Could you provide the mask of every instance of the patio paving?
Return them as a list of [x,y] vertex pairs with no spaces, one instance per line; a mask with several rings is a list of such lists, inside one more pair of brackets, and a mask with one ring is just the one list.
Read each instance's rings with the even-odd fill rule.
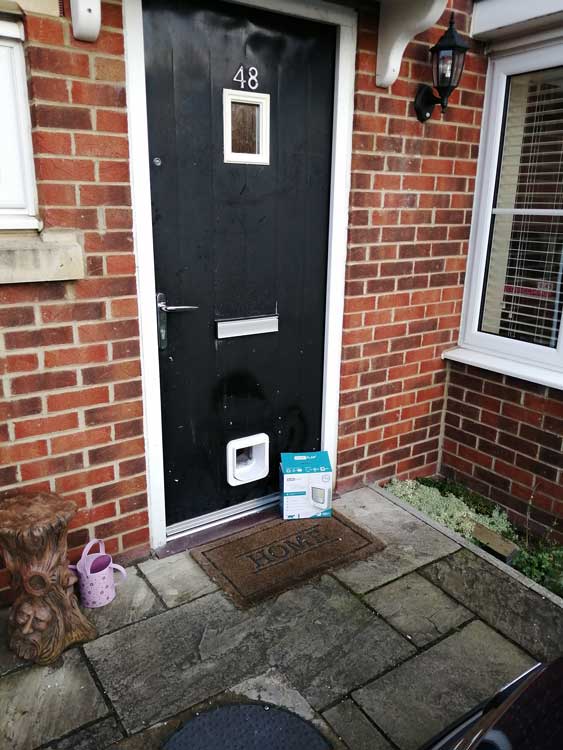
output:
[[105,750],[155,750],[194,713],[222,703],[262,701],[287,708],[315,724],[338,750],[415,750],[424,741],[540,659],[560,654],[563,642],[563,608],[555,597],[544,597],[482,555],[462,547],[450,533],[444,533],[375,488],[362,488],[336,501],[337,510],[384,540],[387,549],[368,559],[331,572],[247,610],[237,609],[186,553],[131,566],[114,604],[92,613],[101,634],[97,640],[65,653],[59,665],[50,668],[30,667],[15,659],[5,648],[6,611],[0,611],[0,708],[6,718],[0,725],[0,746],[20,750]]

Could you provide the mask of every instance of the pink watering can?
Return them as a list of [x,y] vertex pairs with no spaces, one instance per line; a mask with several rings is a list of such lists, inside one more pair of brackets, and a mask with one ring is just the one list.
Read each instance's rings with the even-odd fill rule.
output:
[[[125,569],[120,565],[113,563],[111,556],[106,554],[104,541],[95,539],[87,544],[76,566],[71,565],[70,568],[76,570],[79,578],[79,588],[81,603],[84,607],[95,608],[103,606],[111,602],[116,597],[114,574],[113,570],[118,570],[122,575],[124,579],[127,575]],[[99,545],[99,553],[88,554],[95,544]]]

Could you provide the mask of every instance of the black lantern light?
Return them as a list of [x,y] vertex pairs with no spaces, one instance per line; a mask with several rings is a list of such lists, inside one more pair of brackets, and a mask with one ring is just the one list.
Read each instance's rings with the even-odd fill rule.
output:
[[448,98],[458,85],[463,70],[466,52],[469,46],[457,32],[454,23],[454,16],[452,12],[448,29],[435,46],[431,48],[433,80],[433,84],[439,95],[435,96],[430,86],[426,85],[419,86],[414,103],[415,112],[419,121],[424,122],[430,118],[436,104],[440,104],[443,112],[447,107]]

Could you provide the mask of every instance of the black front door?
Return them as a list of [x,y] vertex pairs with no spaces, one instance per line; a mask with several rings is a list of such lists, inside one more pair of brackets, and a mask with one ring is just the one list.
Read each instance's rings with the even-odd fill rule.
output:
[[[173,524],[277,492],[279,452],[320,449],[334,78],[336,33],[334,27],[226,2],[170,2],[143,0],[156,286],[164,306],[192,306],[198,309],[163,312],[158,317],[167,525]],[[269,435],[269,475],[234,487],[227,482],[226,448],[230,440],[260,433]]]

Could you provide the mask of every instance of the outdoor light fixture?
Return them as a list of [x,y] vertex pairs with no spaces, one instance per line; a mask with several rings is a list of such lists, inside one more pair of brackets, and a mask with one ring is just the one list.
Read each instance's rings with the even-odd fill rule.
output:
[[432,58],[433,84],[439,95],[435,96],[432,89],[429,85],[422,85],[418,88],[414,103],[415,112],[419,121],[423,123],[430,118],[436,104],[440,104],[443,112],[447,107],[448,98],[458,85],[463,70],[466,51],[470,47],[456,31],[454,23],[454,15],[452,12],[448,30],[430,50]]

